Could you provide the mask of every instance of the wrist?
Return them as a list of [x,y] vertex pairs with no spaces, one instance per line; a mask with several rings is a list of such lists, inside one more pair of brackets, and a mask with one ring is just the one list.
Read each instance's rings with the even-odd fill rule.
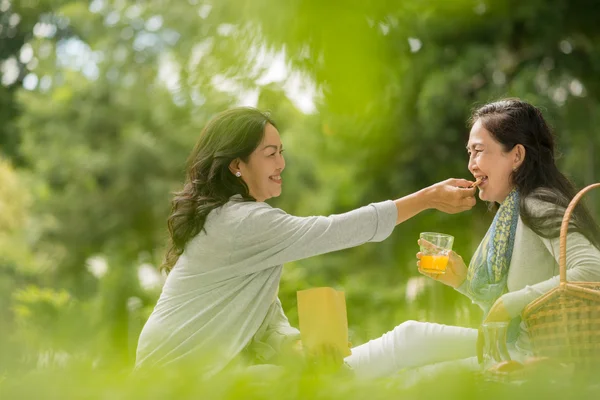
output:
[[418,190],[420,191],[416,192],[416,196],[419,202],[423,205],[423,209],[426,210],[435,208],[435,204],[434,197],[435,188],[431,186]]

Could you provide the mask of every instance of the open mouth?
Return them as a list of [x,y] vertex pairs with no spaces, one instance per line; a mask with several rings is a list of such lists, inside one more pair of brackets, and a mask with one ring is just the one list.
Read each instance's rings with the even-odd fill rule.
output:
[[280,184],[281,184],[282,180],[280,175],[276,175],[274,176],[270,176],[269,179],[274,182]]
[[480,176],[476,178],[476,180],[472,186],[473,187],[480,187],[486,183],[487,183],[488,179],[488,177],[486,176]]

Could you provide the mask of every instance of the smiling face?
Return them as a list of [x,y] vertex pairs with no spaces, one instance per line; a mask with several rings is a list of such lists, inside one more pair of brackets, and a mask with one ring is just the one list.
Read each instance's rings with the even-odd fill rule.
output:
[[481,183],[479,186],[479,196],[481,200],[500,203],[504,200],[513,188],[512,176],[513,172],[520,166],[524,158],[524,147],[519,144],[509,151],[505,151],[504,146],[494,138],[494,137],[483,125],[480,118],[474,124],[470,132],[467,148],[469,155],[469,161],[468,168],[475,178],[481,178]]
[[248,187],[250,195],[257,201],[264,201],[270,198],[280,196],[282,189],[282,184],[281,173],[285,167],[285,161],[283,155],[283,147],[279,133],[273,125],[267,124],[265,128],[263,139],[256,149],[250,155],[247,162],[235,159],[230,168],[234,174],[239,171],[242,179]]

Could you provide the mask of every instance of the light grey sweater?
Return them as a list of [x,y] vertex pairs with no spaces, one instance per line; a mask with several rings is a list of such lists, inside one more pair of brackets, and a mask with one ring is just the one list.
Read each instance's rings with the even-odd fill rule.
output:
[[283,313],[277,294],[283,263],[356,246],[366,242],[382,241],[393,232],[397,218],[397,210],[393,201],[375,203],[340,215],[301,217],[292,216],[263,202],[243,202],[240,196],[233,196],[228,203],[208,214],[204,230],[189,242],[167,279],[157,304],[140,335],[137,351],[136,367],[169,364],[183,360],[198,365],[199,373],[213,373],[222,369],[247,347],[251,347],[262,357],[268,358],[270,353],[278,351],[284,338],[298,333],[289,324]]
[[[507,286],[508,292],[501,297],[508,312],[513,318],[519,316],[525,307],[534,300],[558,286],[559,282],[559,237],[548,239],[539,236],[522,221],[519,216],[512,256],[507,279]],[[582,234],[574,232],[567,235],[567,281],[600,281],[600,251]],[[548,210],[557,206],[535,199],[527,199],[526,205],[533,215],[540,217],[546,215]],[[530,348],[528,332],[523,322],[516,346],[526,351]],[[466,295],[466,288],[464,284],[456,290]]]

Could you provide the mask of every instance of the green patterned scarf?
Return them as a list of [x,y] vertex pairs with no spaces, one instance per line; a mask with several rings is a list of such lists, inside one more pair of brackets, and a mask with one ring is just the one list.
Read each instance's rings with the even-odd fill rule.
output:
[[471,260],[467,274],[467,294],[482,307],[486,316],[497,299],[507,291],[507,277],[512,255],[516,230],[520,211],[518,191],[514,188],[500,206],[490,227]]

